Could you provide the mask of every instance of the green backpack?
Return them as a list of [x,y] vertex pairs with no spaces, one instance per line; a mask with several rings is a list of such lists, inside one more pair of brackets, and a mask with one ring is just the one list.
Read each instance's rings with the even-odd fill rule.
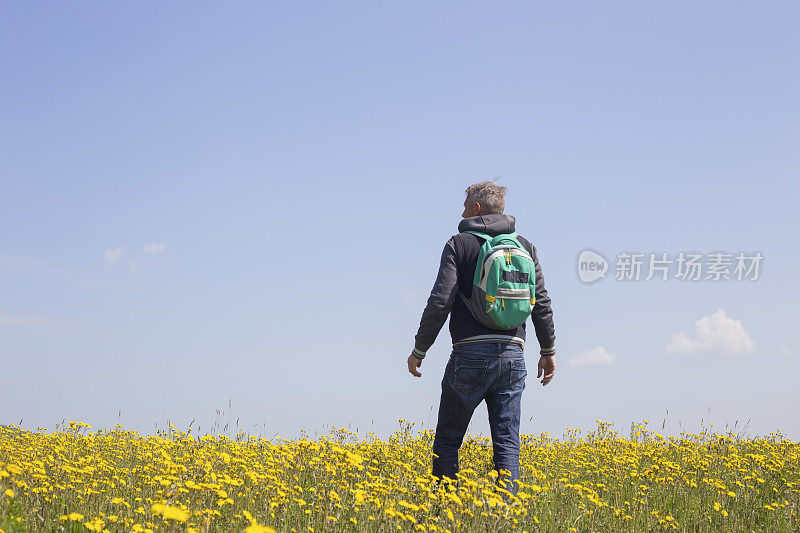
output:
[[476,320],[489,328],[499,330],[513,329],[524,323],[530,315],[535,303],[535,266],[531,256],[516,238],[517,233],[501,234],[493,237],[476,231],[468,231],[484,240],[478,255],[471,297],[467,299],[463,294],[458,293]]

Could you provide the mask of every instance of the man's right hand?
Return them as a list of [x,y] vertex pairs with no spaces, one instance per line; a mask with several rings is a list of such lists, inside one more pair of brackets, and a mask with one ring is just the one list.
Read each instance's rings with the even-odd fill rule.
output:
[[538,371],[537,378],[541,378],[544,373],[544,376],[541,382],[543,386],[547,385],[554,377],[556,365],[555,364],[555,356],[541,356],[538,363]]
[[422,374],[416,369],[422,365],[422,359],[417,358],[412,352],[407,361],[408,365],[408,369],[410,373],[416,377],[421,377]]

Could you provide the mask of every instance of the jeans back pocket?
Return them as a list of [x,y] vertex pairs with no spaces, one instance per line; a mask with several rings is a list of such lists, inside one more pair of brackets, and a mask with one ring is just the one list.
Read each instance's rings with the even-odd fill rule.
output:
[[456,359],[454,367],[454,387],[459,391],[465,394],[470,394],[479,391],[484,387],[488,368],[488,361],[473,360],[467,359]]
[[517,391],[525,390],[525,378],[528,376],[524,359],[511,360],[509,379],[509,385],[512,390]]

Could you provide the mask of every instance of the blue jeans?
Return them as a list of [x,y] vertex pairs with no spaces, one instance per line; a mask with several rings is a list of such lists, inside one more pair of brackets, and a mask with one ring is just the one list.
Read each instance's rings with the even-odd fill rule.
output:
[[[454,347],[444,373],[438,419],[433,448],[434,455],[432,473],[438,477],[446,476],[455,480],[458,470],[458,452],[475,408],[485,399],[487,405],[493,448],[494,470],[509,470],[511,480],[519,480],[519,435],[521,398],[525,385],[526,370],[522,347],[516,343],[502,342],[491,342]],[[516,494],[517,483],[505,483],[505,488]]]

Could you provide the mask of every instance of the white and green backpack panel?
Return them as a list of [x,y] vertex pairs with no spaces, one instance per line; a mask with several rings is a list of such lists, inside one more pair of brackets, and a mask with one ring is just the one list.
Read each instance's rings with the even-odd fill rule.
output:
[[484,240],[478,255],[471,297],[467,299],[460,293],[462,299],[473,316],[482,324],[492,329],[502,330],[513,329],[524,323],[530,315],[535,303],[535,266],[532,258],[516,238],[517,233],[501,234],[493,237],[476,231],[468,231]]

